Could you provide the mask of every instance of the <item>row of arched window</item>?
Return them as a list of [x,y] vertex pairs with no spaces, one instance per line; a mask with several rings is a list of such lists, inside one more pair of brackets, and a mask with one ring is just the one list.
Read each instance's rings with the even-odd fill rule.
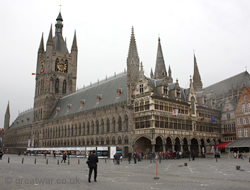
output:
[[78,139],[71,139],[49,140],[44,140],[40,146],[74,146],[99,145],[108,145],[125,144],[129,144],[129,140],[128,136],[125,136],[123,140],[121,136],[119,136],[116,138],[115,136],[111,137],[102,137],[90,138],[84,139],[86,138]]
[[71,137],[89,135],[100,134],[113,132],[117,132],[128,131],[128,118],[127,114],[122,122],[122,119],[120,115],[117,122],[116,121],[114,117],[111,121],[108,117],[105,124],[103,118],[99,124],[99,120],[89,122],[89,121],[85,123],[85,122],[77,124],[66,125],[62,126],[54,127],[43,129],[43,138],[52,138]]

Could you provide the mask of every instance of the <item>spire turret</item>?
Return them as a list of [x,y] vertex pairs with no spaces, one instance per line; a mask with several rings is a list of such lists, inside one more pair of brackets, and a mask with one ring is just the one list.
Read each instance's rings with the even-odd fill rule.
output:
[[203,86],[199,72],[197,63],[195,53],[194,55],[194,71],[193,80],[194,90],[197,91],[201,91]]
[[47,47],[49,45],[53,45],[53,41],[52,30],[52,23],[51,25],[49,35],[47,42]]
[[71,51],[77,51],[78,50],[77,43],[76,35],[76,31],[75,30],[74,37],[72,45]]
[[8,103],[5,115],[4,126],[4,130],[6,134],[7,129],[9,128],[10,120],[10,114],[9,101]]
[[38,52],[44,52],[44,46],[43,33],[42,34],[41,40]]
[[158,45],[157,56],[156,60],[155,73],[154,75],[155,79],[161,79],[167,77],[167,73],[166,71],[164,59],[162,51],[161,42],[160,43],[160,38],[158,38]]

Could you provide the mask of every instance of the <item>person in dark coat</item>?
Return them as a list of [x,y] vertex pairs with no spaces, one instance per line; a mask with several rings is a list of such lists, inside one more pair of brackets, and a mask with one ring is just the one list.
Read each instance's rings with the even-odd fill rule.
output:
[[134,164],[136,164],[137,156],[136,152],[134,152],[133,156],[134,160]]
[[66,158],[66,153],[64,152],[62,157],[61,164],[63,160],[65,164]]
[[129,165],[131,160],[132,154],[133,153],[129,153],[128,155],[128,159]]
[[98,158],[96,154],[95,149],[92,153],[92,154],[89,155],[87,163],[88,163],[89,171],[88,182],[91,183],[91,178],[92,172],[94,169],[94,180],[96,183],[97,179],[96,181],[97,175],[97,168]]

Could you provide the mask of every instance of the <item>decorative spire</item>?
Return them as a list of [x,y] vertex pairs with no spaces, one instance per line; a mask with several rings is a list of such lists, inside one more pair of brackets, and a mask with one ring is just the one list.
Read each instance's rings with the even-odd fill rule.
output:
[[167,72],[166,71],[164,59],[163,55],[162,50],[160,39],[159,37],[158,39],[158,45],[157,56],[156,61],[155,72],[154,77],[155,75],[155,79],[161,79],[166,77],[167,76]]
[[199,91],[202,90],[202,85],[203,87],[202,83],[198,68],[197,62],[196,61],[196,57],[194,53],[194,68],[193,83],[195,91]]
[[6,114],[5,112],[6,115],[10,115],[10,112],[9,103],[8,101],[7,109],[6,110]]
[[171,78],[172,76],[172,72],[169,64],[168,76]]
[[143,65],[141,61],[141,68],[139,74],[139,79],[143,80],[142,79],[144,78],[144,74]]
[[41,40],[38,52],[44,52],[44,46],[43,33],[42,34]]
[[153,71],[151,67],[150,77],[153,78]]
[[130,43],[128,56],[128,60],[129,59],[133,58],[139,61],[139,59],[137,49],[135,37],[134,33],[134,29],[132,26],[132,29]]
[[76,31],[75,30],[74,37],[72,45],[71,51],[77,51],[78,50],[77,43],[76,35]]
[[53,45],[52,31],[52,23],[51,25],[49,35],[47,42],[47,45]]

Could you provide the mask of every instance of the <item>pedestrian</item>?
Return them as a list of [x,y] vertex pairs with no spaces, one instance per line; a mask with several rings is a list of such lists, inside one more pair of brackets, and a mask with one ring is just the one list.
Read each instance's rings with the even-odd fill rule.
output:
[[133,155],[134,160],[134,164],[136,164],[137,155],[135,151]]
[[128,155],[128,159],[129,165],[131,160],[132,154],[133,153],[129,153]]
[[89,155],[87,163],[89,168],[89,171],[88,182],[91,183],[91,178],[92,172],[94,169],[94,181],[97,182],[97,168],[98,158],[94,149],[92,152],[93,153]]
[[66,158],[66,153],[64,152],[62,157],[61,164],[63,160],[65,164]]
[[149,156],[150,160],[150,163],[152,163],[152,158],[153,156],[151,152]]
[[192,157],[193,162],[195,159],[195,151],[193,150],[191,155]]
[[56,153],[54,151],[54,158],[56,158]]

